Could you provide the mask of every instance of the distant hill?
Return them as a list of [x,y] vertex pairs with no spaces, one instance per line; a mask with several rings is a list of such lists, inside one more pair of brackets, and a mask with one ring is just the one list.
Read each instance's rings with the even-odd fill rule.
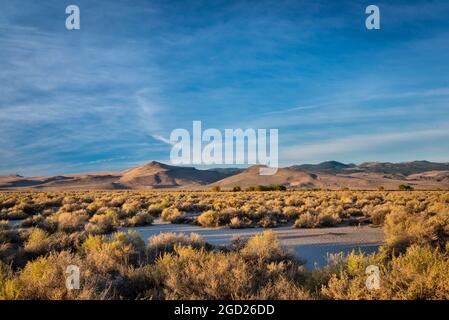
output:
[[277,173],[271,176],[259,176],[259,166],[253,166],[246,169],[234,168],[217,168],[205,170],[199,170],[195,168],[174,166],[153,161],[144,165],[122,171],[69,174],[46,177],[25,177],[17,175],[0,176],[0,190],[25,190],[29,189],[50,190],[104,190],[127,189],[160,189],[164,188],[201,189],[219,186],[224,189],[228,189],[238,186],[242,188],[259,185],[280,184],[293,189],[311,189],[315,188],[332,189],[340,189],[344,188],[370,190],[382,187],[386,189],[397,189],[399,185],[406,184],[418,189],[428,190],[449,188],[449,163],[437,163],[426,161],[417,161],[397,163],[383,162],[367,162],[359,165],[342,163],[335,161],[328,161],[317,164],[303,164],[278,169]]
[[425,172],[432,171],[445,171],[449,170],[449,163],[435,163],[427,161],[414,161],[410,162],[393,163],[387,162],[369,162],[363,163],[356,167],[361,171],[396,174],[408,175]]
[[408,175],[430,171],[445,171],[449,170],[449,163],[437,163],[426,161],[417,161],[396,163],[384,162],[366,162],[359,165],[351,164],[346,164],[335,161],[328,161],[317,164],[304,164],[291,166],[291,168],[310,172],[333,173],[368,172],[377,173],[383,173],[401,175],[407,176]]
[[228,175],[234,175],[242,172],[246,170],[245,169],[239,168],[211,168],[213,169],[208,169],[208,171],[214,171],[222,173]]
[[226,178],[222,180],[218,181],[212,184],[222,187],[220,188],[231,188],[235,186],[246,187],[261,185],[279,184],[283,185],[299,187],[308,189],[316,186],[318,182],[315,174],[310,173],[289,168],[279,168],[276,174],[272,175],[259,175],[260,166],[253,166],[240,173]]
[[328,161],[317,164],[310,164],[296,165],[289,167],[296,170],[301,170],[311,172],[317,172],[336,173],[340,172],[344,170],[352,169],[356,167],[356,165],[352,164],[346,164],[335,161]]
[[221,172],[206,170],[199,170],[192,167],[180,167],[167,165],[156,161],[153,161],[144,165],[126,170],[114,172],[104,172],[80,174],[74,174],[52,177],[38,177],[26,178],[15,176],[6,176],[0,177],[0,189],[13,189],[22,188],[45,189],[103,189],[107,190],[114,189],[176,188],[183,187],[190,187],[206,185],[229,176]]
[[147,187],[147,186],[163,188],[202,185],[209,184],[228,176],[227,174],[215,171],[205,170],[199,170],[192,167],[182,167],[172,166],[153,161],[153,162],[139,167],[124,171],[119,181],[123,185],[132,188]]
[[219,186],[224,189],[236,186],[244,187],[260,185],[278,184],[283,185],[291,189],[328,189],[335,190],[346,188],[357,190],[375,190],[382,187],[391,190],[397,190],[401,184],[409,185],[418,190],[424,190],[449,189],[449,171],[427,171],[410,175],[404,175],[405,169],[396,173],[392,171],[384,173],[379,167],[377,171],[365,171],[354,165],[346,165],[335,162],[327,162],[323,164],[313,165],[293,166],[285,168],[280,168],[277,173],[271,176],[262,176],[258,174],[259,166],[254,166],[240,173],[216,182],[212,185]]

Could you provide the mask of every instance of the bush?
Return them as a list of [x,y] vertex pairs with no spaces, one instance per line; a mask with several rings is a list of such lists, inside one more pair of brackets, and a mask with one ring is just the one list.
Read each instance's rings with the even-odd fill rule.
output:
[[140,208],[140,203],[137,201],[132,201],[130,202],[125,202],[122,206],[122,212],[126,215],[124,216],[128,216],[136,214]]
[[294,258],[293,257],[292,253],[286,251],[281,245],[280,241],[276,236],[273,231],[269,230],[255,236],[249,239],[246,244],[241,251],[242,255],[246,257],[262,259],[263,260],[274,260],[272,261],[288,259]]
[[250,222],[246,221],[246,222],[240,218],[238,217],[233,217],[230,221],[229,227],[233,229],[238,229],[247,227]]
[[184,216],[177,208],[175,208],[169,207],[171,208],[166,208],[162,210],[161,216],[162,220],[167,221],[173,223],[175,223],[181,220]]
[[85,229],[88,233],[97,234],[104,234],[112,232],[114,229],[114,219],[111,215],[107,214],[96,214],[88,221],[90,222],[86,224]]
[[220,226],[220,215],[217,211],[211,210],[209,210],[204,212],[197,218],[200,225],[201,225],[205,227],[216,227]]
[[58,230],[66,232],[72,232],[82,230],[89,219],[88,214],[83,210],[73,212],[63,212],[58,214],[56,219],[57,219]]
[[[413,245],[407,249],[405,253],[387,263],[382,253],[370,256],[352,253],[338,265],[328,270],[328,280],[322,287],[320,297],[326,299],[362,300],[371,299],[383,299],[394,300],[399,299],[408,300],[449,299],[449,275],[446,271],[449,267],[449,258],[438,249],[424,246]],[[367,290],[365,283],[367,277],[365,270],[368,265],[377,265],[380,270],[380,288],[376,290]]]
[[18,283],[14,278],[14,273],[10,266],[7,265],[0,261],[0,300],[13,300],[20,299],[21,297],[20,287]]
[[189,237],[183,234],[169,233],[162,233],[148,239],[149,241],[147,248],[148,254],[150,258],[154,260],[157,257],[166,253],[170,252],[174,252],[175,247],[180,246],[187,246],[198,249],[201,248],[205,248],[206,244],[201,236],[192,232]]
[[[80,299],[95,299],[94,288],[90,286],[88,281],[83,281],[80,290],[68,290],[66,287],[66,270],[68,265],[77,265],[82,272],[83,268],[81,262],[75,255],[63,251],[59,253],[53,253],[46,257],[41,257],[31,262],[29,262],[20,274],[14,285],[19,297],[22,299],[43,300]],[[85,277],[80,274],[80,281]]]
[[401,191],[412,191],[415,189],[412,186],[408,185],[400,184],[402,185],[399,185],[398,189]]
[[307,213],[300,215],[294,224],[296,228],[315,228],[317,225],[317,220],[315,216],[308,212]]
[[[166,299],[291,299],[306,298],[310,296],[307,291],[302,288],[298,269],[299,265],[292,261],[286,260],[277,262],[263,259],[274,257],[270,254],[265,255],[266,249],[260,250],[262,241],[262,247],[266,248],[270,246],[268,242],[276,239],[268,235],[263,235],[255,240],[248,242],[247,246],[240,252],[226,252],[208,251],[204,249],[195,249],[191,247],[175,247],[174,251],[163,255],[156,262],[156,269],[162,277],[162,285]],[[274,241],[273,249],[277,250],[276,241]]]
[[141,263],[145,260],[145,245],[142,239],[134,232],[130,232],[126,233],[122,232],[113,233],[112,239],[108,239],[104,236],[98,235],[90,235],[81,246],[81,250],[85,255],[86,262],[89,267],[101,273],[114,272],[112,271],[123,273],[128,268],[130,264],[135,266]]
[[0,220],[0,232],[2,231],[9,230],[10,228],[10,227],[7,220]]
[[150,214],[154,216],[158,216],[162,213],[163,209],[161,205],[151,204],[148,208],[147,210]]
[[427,244],[444,248],[448,242],[449,238],[449,212],[442,212],[435,215],[431,215],[425,212],[414,214],[407,213],[404,209],[395,209],[385,219],[384,230],[386,243],[389,247],[397,252],[404,252],[406,248],[413,244],[423,245]]
[[29,228],[34,227],[42,229],[50,233],[52,233],[56,231],[58,225],[57,221],[54,221],[54,219],[49,219],[45,217],[42,215],[35,215],[24,220],[20,223],[20,227],[23,228]]
[[152,215],[148,212],[139,212],[134,216],[128,219],[128,225],[136,227],[137,226],[145,226],[150,225],[153,223],[154,219]]
[[25,244],[24,248],[27,253],[30,253],[34,255],[40,255],[45,253],[49,250],[50,242],[50,237],[48,233],[43,230],[38,228],[34,228],[30,233],[28,239]]

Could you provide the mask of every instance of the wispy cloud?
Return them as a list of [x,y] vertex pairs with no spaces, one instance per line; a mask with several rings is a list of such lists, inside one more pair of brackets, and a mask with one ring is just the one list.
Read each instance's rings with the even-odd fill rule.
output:
[[290,162],[301,161],[313,159],[330,159],[335,156],[341,156],[348,153],[363,152],[378,147],[410,141],[431,141],[440,138],[449,138],[449,130],[444,127],[439,128],[415,130],[404,132],[384,132],[368,134],[360,134],[332,139],[327,141],[322,141],[312,144],[306,144],[290,146],[282,149],[280,159],[284,162]]
[[392,141],[409,149],[403,156],[408,158],[423,155],[422,136],[413,133],[413,127],[429,141],[441,139],[442,135],[427,130],[449,120],[449,101],[447,53],[449,49],[449,24],[446,19],[449,8],[447,1],[379,2],[382,12],[382,30],[368,34],[364,28],[364,2],[350,1],[261,1],[256,5],[242,1],[174,2],[139,1],[127,3],[120,1],[80,1],[82,24],[80,32],[69,32],[64,29],[64,9],[60,1],[34,2],[36,1],[6,1],[0,11],[0,144],[0,173],[23,170],[45,173],[101,168],[168,158],[170,148],[169,133],[177,127],[190,128],[193,120],[201,120],[205,127],[226,128],[279,128],[281,148],[289,159],[295,159],[297,148],[306,147],[305,153],[310,161],[336,152],[349,161],[361,150],[374,157],[381,152],[393,156],[394,150],[379,147]]

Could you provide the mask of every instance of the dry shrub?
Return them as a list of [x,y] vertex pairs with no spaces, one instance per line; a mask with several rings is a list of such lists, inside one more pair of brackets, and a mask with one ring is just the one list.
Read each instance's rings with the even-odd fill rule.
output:
[[125,216],[128,216],[136,214],[139,211],[140,207],[140,203],[137,201],[132,201],[128,202],[125,202],[122,206],[122,211],[124,212]]
[[294,225],[295,225],[296,228],[315,228],[317,225],[317,220],[315,216],[308,212],[307,213],[300,215],[298,219],[296,220]]
[[273,261],[272,258],[279,259],[285,255],[273,234],[267,233],[251,238],[241,251],[227,252],[208,251],[204,249],[195,249],[190,246],[175,246],[174,251],[165,254],[156,261],[156,268],[161,275],[161,284],[166,299],[273,299],[306,298],[310,296],[301,286],[303,272],[295,262],[288,260]]
[[0,300],[15,300],[21,298],[20,286],[14,278],[14,272],[10,266],[0,261]]
[[85,210],[80,210],[75,212],[63,212],[58,214],[56,218],[57,220],[58,230],[66,232],[71,232],[78,231],[84,229],[84,227],[89,218]]
[[269,230],[255,236],[249,239],[246,244],[240,252],[244,257],[255,258],[263,260],[279,260],[288,259],[293,257],[292,253],[286,251],[273,231]]
[[50,233],[55,232],[57,228],[58,223],[52,219],[46,218],[45,216],[41,215],[37,215],[30,217],[22,221],[20,225],[21,228],[29,228],[34,227],[42,229]]
[[24,248],[26,252],[34,255],[38,255],[46,253],[49,249],[50,243],[51,243],[50,236],[48,233],[41,229],[37,228],[33,228],[30,233],[28,239],[25,244]]
[[166,254],[157,260],[156,265],[157,270],[162,274],[163,280],[164,293],[166,299],[233,299],[244,298],[251,290],[252,271],[242,258],[236,253],[229,254],[221,253],[210,253],[204,249],[196,250],[190,247],[184,247],[180,246],[175,248],[175,252]]
[[16,243],[20,242],[21,238],[20,239],[19,231],[12,229],[6,229],[1,231],[0,232],[0,243]]
[[176,246],[189,246],[193,248],[202,248],[206,247],[206,244],[201,236],[192,232],[189,236],[183,234],[169,233],[162,233],[158,235],[149,238],[149,242],[147,248],[148,255],[150,259],[154,259],[159,256],[165,253],[169,252],[173,252]]
[[328,212],[322,212],[316,215],[309,212],[301,215],[295,222],[295,227],[300,228],[307,228],[328,227],[333,227],[339,224],[341,221],[337,214]]
[[[304,299],[315,298],[338,299],[448,299],[449,192],[310,191],[264,192],[188,192],[156,191],[116,193],[99,191],[91,192],[60,192],[0,193],[0,219],[30,217],[17,229],[7,227],[4,221],[0,227],[0,299],[61,299],[84,298],[131,299],[149,298],[154,299],[178,298],[189,299]],[[162,235],[153,238],[146,247],[141,239],[134,234],[119,233],[111,236],[87,236],[85,231],[79,231],[88,216],[92,217],[84,228],[92,233],[108,233],[116,226],[148,224],[159,213],[168,221],[179,222],[184,220],[183,210],[200,212],[212,209],[216,210],[200,216],[201,225],[239,228],[260,225],[272,226],[294,220],[297,227],[324,227],[352,221],[369,221],[377,225],[383,224],[387,244],[375,255],[352,254],[335,260],[327,267],[307,273],[302,270],[303,265],[284,250],[273,234],[262,234],[247,241],[239,240],[226,247],[212,247],[196,236]],[[72,258],[80,264],[85,291],[66,293],[61,271],[65,271],[63,264],[69,263]],[[381,271],[381,290],[366,290],[366,267],[373,264],[379,266]]]
[[152,215],[148,212],[142,211],[132,217],[127,220],[127,224],[130,226],[136,227],[139,226],[145,226],[150,225],[153,223],[154,219]]
[[220,224],[220,219],[219,215],[220,215],[217,211],[211,210],[209,210],[204,212],[198,217],[198,221],[202,226],[207,227],[218,227]]
[[286,215],[288,220],[293,220],[297,218],[298,218],[301,213],[301,210],[298,208],[294,206],[287,206],[282,209],[283,214]]
[[154,216],[158,216],[162,213],[163,209],[161,205],[151,204],[148,208],[147,210],[150,214]]
[[162,220],[167,221],[173,223],[175,223],[179,221],[183,218],[184,215],[176,208],[169,207],[171,208],[166,208],[162,210],[161,216]]
[[3,262],[9,265],[12,265],[16,263],[19,258],[21,254],[21,253],[19,245],[10,243],[0,243],[0,262]]
[[[449,299],[449,276],[447,272],[449,265],[449,259],[440,249],[423,246],[413,245],[403,254],[388,261],[381,253],[368,257],[361,254],[351,254],[341,265],[330,272],[329,281],[322,286],[321,293],[321,298],[330,299],[358,300],[363,299],[393,299],[412,300],[435,299]],[[365,271],[368,265],[377,265],[380,270],[380,288],[376,290],[369,290],[366,286],[365,282],[367,278]]]
[[341,222],[341,220],[338,216],[338,215],[331,213],[324,213],[318,215],[317,224],[318,227],[333,227],[337,225]]
[[0,220],[0,232],[2,231],[9,230],[10,228],[7,220]]
[[163,292],[160,286],[160,275],[157,271],[154,265],[146,265],[139,267],[132,266],[124,270],[121,276],[121,281],[115,281],[114,291],[119,293],[119,299],[148,299],[152,300],[159,299],[159,300],[164,298]]
[[[46,300],[51,299],[57,300],[66,299],[95,299],[94,290],[85,280],[81,285],[81,290],[68,290],[66,287],[66,268],[70,265],[75,265],[80,267],[80,271],[83,270],[81,260],[76,256],[64,251],[57,253],[53,253],[46,257],[41,257],[33,261],[28,263],[11,285],[18,296],[18,298],[25,299],[39,300],[44,299]],[[83,279],[82,273],[79,280]]]
[[33,228],[30,233],[26,242],[25,241],[24,250],[27,256],[27,259],[31,259],[41,255],[43,255],[51,251],[59,251],[66,250],[75,251],[79,245],[84,239],[84,234],[76,232],[69,234],[63,232],[59,232],[52,234],[50,234],[43,230],[38,228]]
[[133,265],[138,264],[145,259],[145,245],[142,239],[134,232],[130,232],[126,233],[120,232],[114,233],[111,239],[109,241],[105,236],[95,235],[89,236],[81,246],[82,251],[85,255],[85,260],[88,266],[100,273],[104,273],[112,271],[122,271],[127,268],[129,264]]
[[273,228],[277,226],[278,226],[278,222],[274,215],[268,214],[267,214],[257,223],[257,225],[263,228]]
[[299,285],[294,281],[290,278],[283,275],[276,278],[275,277],[275,281],[271,281],[261,288],[256,297],[253,298],[264,300],[309,300],[313,299],[313,295],[303,286]]
[[229,227],[230,228],[235,229],[246,228],[249,224],[250,226],[251,221],[248,220],[248,219],[236,217],[234,217],[230,220]]
[[86,224],[85,229],[88,232],[94,234],[103,234],[111,232],[114,230],[114,218],[112,215],[108,214],[96,214],[88,221],[90,222]]
[[377,225],[383,225],[386,217],[391,211],[391,209],[387,206],[376,206],[369,214],[372,224]]
[[445,211],[438,214],[430,215],[426,212],[414,213],[408,213],[402,209],[395,209],[387,216],[384,227],[385,239],[388,246],[398,252],[404,252],[407,247],[415,243],[421,245],[429,244],[443,248],[449,239],[449,212]]

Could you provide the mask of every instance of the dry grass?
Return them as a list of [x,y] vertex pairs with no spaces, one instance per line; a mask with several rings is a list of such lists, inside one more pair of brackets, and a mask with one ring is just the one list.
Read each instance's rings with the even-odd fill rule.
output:
[[[66,192],[0,193],[0,299],[449,299],[449,192],[323,191],[284,192]],[[234,228],[260,226],[269,227],[294,223],[297,228],[320,228],[337,225],[370,223],[384,227],[386,242],[379,252],[368,256],[355,252],[345,257],[334,258],[327,267],[311,272],[304,271],[303,262],[284,249],[274,234],[269,231],[245,241],[236,241],[227,247],[215,247],[206,243],[197,235],[162,234],[150,239],[147,244],[134,233],[112,233],[117,227],[147,225],[157,216],[173,223],[193,223],[209,227],[227,226]],[[68,291],[65,287],[65,269],[68,264],[76,264],[81,268],[82,291]],[[378,265],[381,272],[381,289],[369,291],[365,285],[367,265]],[[5,221],[25,217],[19,229],[10,228]],[[188,219],[186,213],[200,213],[197,217]]]

